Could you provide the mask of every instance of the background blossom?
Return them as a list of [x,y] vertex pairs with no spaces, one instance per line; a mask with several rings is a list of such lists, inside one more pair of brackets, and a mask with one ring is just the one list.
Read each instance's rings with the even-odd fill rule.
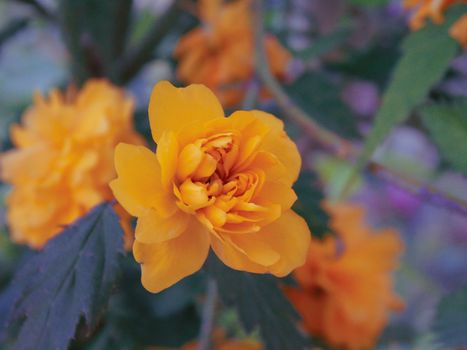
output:
[[[224,106],[231,106],[239,103],[244,96],[246,87],[253,76],[254,57],[253,50],[253,25],[250,8],[251,0],[237,0],[229,2],[222,0],[200,0],[198,14],[202,23],[200,27],[194,29],[181,38],[174,53],[180,62],[177,71],[178,76],[181,81],[188,83],[199,83],[204,84],[214,91]],[[280,78],[284,78],[287,70],[287,65],[292,57],[273,35],[268,35],[265,39],[265,45],[269,62],[272,72]]]
[[[12,190],[6,201],[8,208],[7,217],[12,239],[19,243],[24,243],[39,249],[66,226],[84,214],[91,208],[103,201],[113,199],[108,183],[114,177],[113,152],[115,145],[122,141],[141,143],[141,138],[133,131],[132,121],[134,108],[132,99],[121,90],[106,81],[94,80],[89,82],[79,91],[71,87],[64,93],[52,89],[47,99],[36,92],[34,104],[24,113],[21,124],[12,125],[11,136],[15,148],[3,154],[1,159],[2,179],[12,185]],[[127,222],[130,218],[122,213]]]
[[335,232],[336,237],[329,236],[322,241],[314,239],[309,250],[307,262],[295,271],[294,275],[301,289],[288,288],[288,295],[302,316],[305,327],[313,335],[322,337],[332,345],[349,349],[371,349],[388,321],[389,312],[403,309],[403,303],[394,293],[391,273],[397,264],[397,259],[403,247],[396,231],[389,229],[375,231],[364,222],[364,212],[361,207],[351,204],[326,205],[331,215],[331,229]]

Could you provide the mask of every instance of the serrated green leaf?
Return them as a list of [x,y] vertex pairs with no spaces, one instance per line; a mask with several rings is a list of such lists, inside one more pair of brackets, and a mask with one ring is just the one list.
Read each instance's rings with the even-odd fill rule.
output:
[[14,343],[11,347],[12,350],[37,350],[66,349],[70,339],[74,336],[76,328],[82,316],[88,326],[93,327],[105,307],[118,270],[118,257],[123,251],[122,231],[118,217],[110,204],[102,204],[67,228],[45,246],[44,250],[32,256],[17,273],[8,290],[0,297],[0,305],[8,305],[5,329],[9,332],[15,333],[15,327],[19,326],[18,332],[14,336]]
[[141,283],[141,274],[140,267],[134,260],[133,256],[129,254],[122,260],[120,278],[109,301],[109,307],[102,321],[103,326],[91,338],[79,341],[72,342],[70,350],[140,350],[156,345],[161,347],[178,348],[197,337],[200,325],[200,321],[195,298],[199,295],[202,290],[204,280],[202,274],[196,274],[188,277],[171,287],[157,294],[152,294],[145,290]]
[[432,331],[437,344],[440,344],[440,348],[444,349],[457,348],[463,346],[467,346],[467,285],[443,297],[438,305],[432,326]]
[[432,105],[421,109],[422,119],[423,123],[430,133],[445,159],[457,170],[467,175],[467,100],[462,100],[451,104],[442,104]]
[[371,157],[376,148],[388,135],[395,126],[408,118],[412,110],[426,98],[432,86],[441,79],[458,51],[459,47],[455,40],[449,36],[448,31],[453,22],[462,14],[467,11],[467,5],[458,5],[451,8],[446,14],[446,18],[442,25],[428,24],[420,30],[409,34],[402,44],[403,54],[394,70],[391,81],[383,97],[381,108],[377,114],[374,126],[367,138],[362,152],[357,160],[356,164],[349,181],[353,180],[354,175],[364,167]]
[[217,282],[220,298],[226,306],[235,308],[243,325],[248,333],[258,328],[267,350],[298,350],[308,348],[308,341],[297,327],[298,315],[279,288],[277,279],[271,276],[254,274],[232,270],[226,266],[211,253],[206,264],[206,268],[211,277]]
[[316,176],[310,172],[302,171],[300,176],[294,187],[294,189],[298,197],[298,199],[292,208],[305,219],[310,229],[313,236],[320,238],[331,232],[328,226],[329,216],[325,210],[321,206],[324,196],[318,184],[318,180]]
[[300,77],[286,88],[292,99],[299,105],[321,125],[334,131],[343,137],[348,138],[357,138],[359,134],[356,124],[356,120],[354,115],[342,100],[338,89],[324,75],[317,73],[306,73]]

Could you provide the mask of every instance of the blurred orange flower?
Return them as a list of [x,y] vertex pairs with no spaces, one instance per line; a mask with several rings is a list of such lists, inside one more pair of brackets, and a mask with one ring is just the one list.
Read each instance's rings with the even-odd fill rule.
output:
[[[40,248],[51,238],[61,231],[63,227],[81,216],[98,203],[113,198],[108,182],[115,177],[113,162],[113,153],[116,144],[121,141],[143,143],[132,127],[133,107],[133,100],[118,88],[105,81],[91,79],[78,93],[71,88],[64,95],[57,90],[50,91],[48,99],[36,93],[34,97],[34,105],[24,113],[21,125],[13,125],[11,129],[11,138],[15,148],[1,155],[2,179],[11,184],[13,188],[6,201],[8,208],[7,217],[13,241],[24,243],[34,248]],[[124,212],[125,220],[122,224],[129,229],[129,216]]]
[[453,37],[461,46],[466,47],[467,45],[467,14],[465,15],[464,15],[452,25],[449,32],[452,38]]
[[234,269],[258,273],[270,273],[282,277],[304,263],[310,239],[310,232],[304,220],[290,209],[297,197],[291,187],[299,174],[301,158],[295,145],[284,132],[283,123],[272,115],[259,111],[239,111],[226,118],[218,100],[209,89],[201,85],[191,85],[186,88],[176,88],[164,80],[155,85],[151,96],[149,113],[152,135],[158,146],[155,154],[145,147],[126,144],[117,145],[115,155],[115,162],[118,178],[111,183],[116,198],[129,213],[138,218],[133,249],[135,259],[142,264],[142,284],[150,292],[159,292],[200,269],[206,259],[210,246],[223,262]]
[[[223,0],[199,0],[199,16],[202,23],[201,27],[196,28],[181,38],[175,51],[175,57],[179,59],[179,63],[177,73],[180,80],[186,83],[201,83],[212,89],[225,106],[232,106],[241,101],[245,93],[245,84],[252,77],[254,69],[254,50],[253,27],[250,10],[251,0],[236,0],[227,2]],[[273,74],[279,78],[283,78],[286,73],[287,65],[291,57],[287,50],[282,47],[275,37],[268,35],[265,40],[265,46],[270,67]]]
[[[467,0],[404,0],[404,4],[407,9],[411,9],[414,8],[415,10],[410,20],[410,26],[412,30],[417,30],[424,26],[426,19],[429,18],[435,23],[441,23],[444,19],[444,12],[451,5],[463,3],[467,3]],[[465,14],[450,28],[450,35],[463,46],[467,46],[467,17]]]
[[410,19],[410,25],[413,30],[417,30],[424,26],[425,22],[427,18],[431,18],[432,21],[439,24],[443,21],[444,17],[444,12],[448,6],[453,5],[451,4],[462,2],[458,0],[404,0],[404,6],[408,9],[416,9]]
[[342,204],[327,206],[331,216],[331,227],[338,237],[328,236],[322,241],[313,239],[306,264],[295,271],[294,275],[301,289],[288,288],[286,292],[302,317],[306,328],[311,334],[322,337],[332,345],[349,349],[368,349],[372,347],[387,322],[389,311],[403,309],[403,303],[394,293],[390,274],[397,264],[396,260],[403,247],[396,231],[389,229],[380,230],[376,232],[364,223],[364,210],[356,205]]

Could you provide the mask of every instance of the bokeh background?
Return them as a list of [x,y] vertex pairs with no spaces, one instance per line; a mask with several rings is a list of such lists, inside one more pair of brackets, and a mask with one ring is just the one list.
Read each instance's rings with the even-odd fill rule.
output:
[[[1,0],[0,5],[0,143],[2,152],[10,147],[8,135],[9,125],[18,120],[25,108],[31,104],[33,91],[47,92],[52,87],[66,87],[71,80],[85,79],[90,72],[80,72],[83,62],[100,74],[107,75],[127,88],[137,101],[136,124],[139,131],[147,133],[146,110],[150,92],[155,82],[162,79],[175,80],[176,62],[171,55],[181,35],[196,25],[197,19],[187,10],[167,15],[171,0],[134,0],[129,24],[121,22],[122,14],[117,12],[112,19],[100,14],[111,1],[104,1],[90,12],[90,18],[78,13],[63,14],[66,18],[54,17],[60,10],[56,1]],[[289,68],[287,88],[302,102],[312,104],[314,113],[323,124],[358,143],[371,125],[392,69],[400,56],[399,43],[408,31],[408,12],[404,10],[400,0],[270,0],[265,2],[265,22],[267,27],[293,55],[294,59]],[[398,185],[398,181],[367,174],[358,178],[351,197],[368,209],[367,219],[376,227],[391,226],[399,229],[406,247],[395,277],[397,291],[406,302],[406,310],[392,318],[380,341],[380,348],[404,349],[412,348],[427,349],[422,345],[430,335],[429,330],[438,301],[445,294],[467,283],[467,218],[443,201],[428,200],[422,190],[414,192]],[[459,174],[448,169],[437,149],[415,117],[403,126],[397,128],[377,151],[376,160],[422,183],[429,182],[460,198],[467,198],[467,180]],[[351,164],[324,152],[312,152],[314,144],[296,128],[288,126],[297,141],[306,166],[316,169],[326,195],[332,198],[350,171]],[[185,281],[177,286],[177,302],[166,301],[163,294],[153,299],[155,318],[163,319],[176,307],[185,312],[184,316],[162,324],[190,331],[186,323],[197,321],[186,290],[197,284]],[[4,218],[5,209],[2,204],[0,216],[0,289],[11,279],[12,268],[29,252],[26,248],[12,244],[9,240]],[[134,49],[157,21],[163,21],[167,29],[138,65],[124,72],[118,72],[120,51]],[[463,97],[467,96],[467,55],[462,55],[453,62],[450,76],[434,88],[434,93],[444,96]],[[128,27],[124,46],[93,66],[96,45],[111,44],[111,38],[105,36],[107,28],[115,25]],[[72,37],[78,21],[87,21],[92,30],[80,39],[85,48],[83,57],[77,58]],[[281,114],[272,100],[258,102],[262,108]],[[226,312],[223,323],[235,328],[234,316]],[[4,196],[8,188],[1,184],[0,195]],[[103,73],[101,65],[115,71]]]

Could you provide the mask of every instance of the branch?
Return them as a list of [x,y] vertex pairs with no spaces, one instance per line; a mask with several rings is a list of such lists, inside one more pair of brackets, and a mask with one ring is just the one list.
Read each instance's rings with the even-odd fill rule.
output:
[[[275,99],[279,107],[283,110],[284,116],[297,125],[305,132],[309,135],[312,140],[317,142],[326,148],[341,156],[354,156],[359,153],[359,149],[347,141],[341,138],[337,135],[321,127],[304,111],[294,104],[282,87],[272,74],[269,68],[264,43],[263,11],[262,6],[262,0],[254,0],[253,5],[254,24],[255,60],[255,64],[256,70],[261,81]],[[427,200],[436,205],[444,207],[461,214],[467,216],[467,201],[453,196],[436,187],[405,176],[374,161],[370,161],[367,168],[370,172],[382,175],[386,180],[390,179],[397,182],[398,186],[411,192],[426,201]]]
[[350,143],[335,134],[324,129],[310,118],[304,111],[294,104],[287,94],[273,75],[270,70],[264,45],[264,34],[263,19],[262,0],[255,0],[253,4],[254,8],[254,18],[255,58],[255,64],[256,70],[260,79],[274,97],[277,103],[291,121],[301,127],[304,131],[313,136],[314,140],[326,148],[334,151],[338,153],[346,152],[350,145]]
[[419,183],[419,181],[404,175],[391,169],[387,168],[377,162],[371,161],[370,162],[367,169],[384,180],[411,194],[416,196],[421,202],[428,202],[436,206],[450,210],[464,216],[467,216],[467,201],[455,197],[448,193],[444,192],[440,189],[432,185]]
[[202,317],[202,321],[199,339],[198,338],[197,350],[209,350],[211,347],[211,342],[212,334],[214,326],[214,319],[217,302],[218,298],[218,294],[217,285],[215,279],[209,278],[207,286],[207,290],[205,303],[203,308]]
[[56,21],[55,20],[56,18],[46,7],[36,0],[14,0],[16,1],[23,4],[28,5],[34,9],[38,14],[48,20]]
[[142,66],[151,60],[155,49],[163,39],[169,30],[173,28],[173,24],[181,13],[179,6],[178,0],[174,0],[164,14],[159,17],[155,22],[153,26],[146,34],[137,46],[133,49],[127,52],[118,63],[116,69],[119,82],[123,84],[132,79]]
[[0,47],[11,38],[16,34],[23,30],[24,29],[29,25],[29,19],[25,18],[20,18],[18,19],[14,19],[8,23],[5,27],[0,30]]

